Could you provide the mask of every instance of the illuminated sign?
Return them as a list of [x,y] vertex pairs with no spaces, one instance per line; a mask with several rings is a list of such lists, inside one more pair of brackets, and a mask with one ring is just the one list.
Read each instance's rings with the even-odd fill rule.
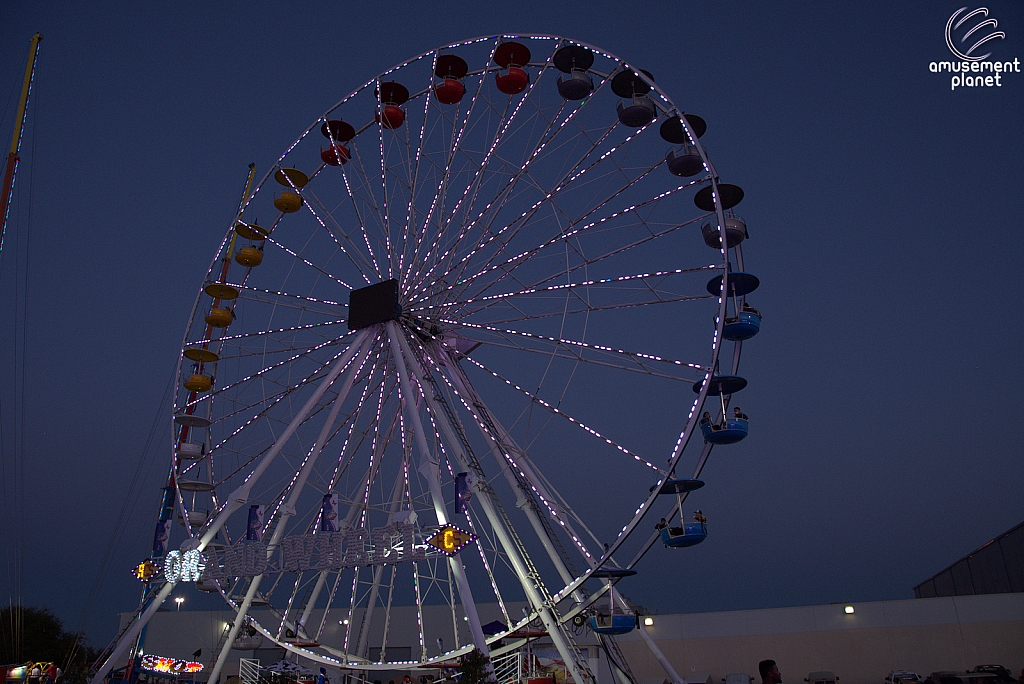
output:
[[150,654],[142,655],[141,664],[142,668],[150,671],[168,673],[177,675],[182,674],[192,674],[203,670],[203,665],[198,662],[163,657]]
[[440,528],[426,543],[437,549],[447,556],[452,556],[456,554],[473,541],[477,539],[476,535],[458,528],[450,524],[446,524]]
[[201,552],[196,549],[190,549],[182,551],[177,550],[167,552],[164,563],[164,577],[169,580],[178,581],[199,581],[205,566],[205,560]]
[[133,573],[136,578],[144,582],[148,582],[154,578],[160,571],[157,565],[151,559],[146,559],[133,569]]
[[[311,570],[338,570],[357,567],[393,564],[425,560],[437,550],[450,555],[457,552],[466,542],[461,541],[466,534],[470,542],[477,537],[453,527],[450,539],[453,551],[448,552],[442,547],[424,542],[423,535],[415,524],[404,521],[377,528],[356,528],[348,530],[284,537],[272,552],[266,542],[244,539],[226,548],[209,547],[203,554],[195,548],[169,551],[164,559],[163,576],[166,581],[179,582],[218,580],[232,580],[239,577],[252,577],[266,573],[291,572],[299,573]],[[185,544],[194,544],[194,540],[187,540]]]

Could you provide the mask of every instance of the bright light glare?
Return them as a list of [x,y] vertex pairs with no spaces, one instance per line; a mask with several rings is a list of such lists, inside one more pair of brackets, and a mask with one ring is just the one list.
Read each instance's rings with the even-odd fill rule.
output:
[[845,606],[844,610],[846,614],[852,614],[856,611],[852,605],[848,605],[846,606]]
[[655,623],[652,617],[645,617],[644,622],[645,626],[651,626]]

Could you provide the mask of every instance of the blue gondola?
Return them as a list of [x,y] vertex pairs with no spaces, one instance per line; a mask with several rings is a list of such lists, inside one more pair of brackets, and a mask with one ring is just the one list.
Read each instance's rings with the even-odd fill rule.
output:
[[[708,380],[708,396],[721,396],[721,414],[723,421],[716,425],[711,422],[710,417],[706,412],[699,423],[703,435],[706,442],[714,444],[730,444],[738,442],[747,436],[749,429],[747,417],[737,412],[737,415],[725,418],[726,410],[725,395],[730,395],[741,390],[746,387],[747,381],[742,377],[730,375],[715,375]],[[704,382],[695,382],[692,390],[699,393]]]
[[735,341],[739,341],[746,340],[753,337],[759,332],[761,321],[761,317],[758,311],[745,306],[738,317],[727,318],[723,331],[723,336],[726,340]]
[[[607,585],[609,600],[607,613],[600,613],[589,618],[588,622],[592,631],[598,634],[607,635],[620,635],[628,633],[638,626],[637,618],[627,607],[625,601],[616,595],[613,580],[635,575],[637,571],[627,568],[608,567],[598,569],[592,573],[590,577],[603,579]],[[618,601],[619,607],[615,606]]]
[[[665,546],[669,548],[683,548],[695,545],[705,540],[707,536],[706,519],[698,510],[695,514],[695,522],[686,522],[681,515],[684,496],[704,486],[702,481],[694,479],[674,479],[665,481],[660,487],[659,495],[675,495],[677,502],[677,506],[680,513],[681,527],[672,527],[667,525],[664,518],[656,527]],[[657,484],[651,491],[659,487]]]
[[669,527],[661,529],[660,534],[662,541],[666,547],[675,548],[683,548],[693,546],[702,542],[707,538],[707,524],[699,522],[685,522],[682,527]]
[[593,632],[604,635],[620,635],[628,633],[637,627],[637,619],[635,615],[620,614],[610,615],[603,614],[589,618],[590,627]]
[[[756,335],[760,331],[761,315],[757,310],[747,304],[742,298],[759,288],[759,278],[749,273],[740,271],[729,273],[726,297],[732,300],[732,316],[727,313],[723,332],[723,338],[731,341],[740,341],[748,339]],[[719,275],[709,281],[706,288],[711,295],[721,296],[723,276]]]
[[709,423],[702,423],[701,428],[705,441],[716,445],[723,444],[732,444],[740,441],[747,436],[749,429],[748,420],[739,418],[731,418],[726,421],[726,427],[716,429]]

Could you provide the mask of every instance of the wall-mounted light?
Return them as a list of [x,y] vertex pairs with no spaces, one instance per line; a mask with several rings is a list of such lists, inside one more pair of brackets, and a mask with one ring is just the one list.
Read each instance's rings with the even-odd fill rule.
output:
[[854,614],[855,611],[854,606],[850,605],[846,605],[844,608],[844,612],[847,614]]
[[652,617],[645,617],[644,620],[644,625],[647,626],[651,626],[655,623]]

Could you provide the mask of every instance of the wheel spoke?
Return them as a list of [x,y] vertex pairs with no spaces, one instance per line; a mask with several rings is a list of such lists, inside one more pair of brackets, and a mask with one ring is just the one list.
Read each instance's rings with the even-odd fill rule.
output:
[[[508,348],[520,351],[544,354],[549,356],[561,349],[565,350],[566,354],[563,358],[589,363],[595,363],[627,371],[643,373],[674,380],[692,383],[700,378],[671,375],[653,370],[650,364],[657,363],[701,371],[702,376],[712,370],[702,365],[640,352],[624,350],[602,345],[508,329],[502,329],[491,326],[462,323],[462,327],[495,333],[499,338],[510,342]],[[604,356],[629,359],[633,364],[621,365],[584,356],[583,350],[592,350]],[[514,343],[517,338],[546,344],[540,349]],[[487,345],[495,346],[495,341],[487,341]]]
[[610,446],[660,474],[667,474],[661,469],[642,457],[634,453],[564,412],[480,363],[474,359],[468,358],[469,362],[527,397],[532,402],[542,407],[546,410],[565,419],[580,429]]

